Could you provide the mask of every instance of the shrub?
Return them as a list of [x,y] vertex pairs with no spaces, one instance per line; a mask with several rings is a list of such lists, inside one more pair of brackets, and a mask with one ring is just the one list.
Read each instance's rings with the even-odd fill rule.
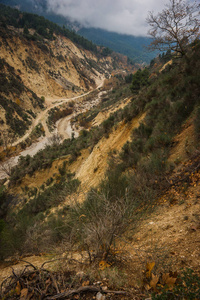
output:
[[81,245],[81,248],[87,249],[90,257],[91,262],[96,259],[101,260],[106,260],[108,256],[112,256],[111,248],[114,247],[116,239],[124,233],[129,225],[130,221],[133,211],[133,207],[132,202],[127,198],[110,198],[106,195],[98,192],[94,190],[91,190],[88,195],[86,200],[82,204],[78,205],[79,204],[74,205],[71,210],[71,217],[73,221],[73,227],[70,239],[75,240]]
[[50,131],[53,131],[55,124],[58,120],[67,116],[71,114],[73,110],[72,110],[71,106],[70,108],[60,109],[56,107],[54,108],[53,108],[49,111],[49,115],[47,120],[47,124],[49,128]]
[[[32,194],[29,195],[35,197],[29,201],[24,207],[22,210],[23,213],[23,211],[30,216],[32,216],[44,211],[60,203],[65,200],[66,196],[76,191],[80,183],[78,179],[73,179],[73,174],[67,174],[66,179],[63,176],[58,183],[55,183],[43,191],[37,191],[36,187],[32,190]],[[53,178],[52,177],[46,182],[47,186],[48,186],[53,182]]]
[[38,74],[40,70],[40,68],[37,62],[30,57],[28,56],[26,59],[26,63],[29,68],[35,70]]
[[154,151],[152,152],[149,157],[144,157],[141,161],[138,167],[143,168],[146,173],[152,174],[152,178],[156,175],[157,175],[165,171],[166,164],[166,160],[167,156],[165,152],[164,151],[159,149],[160,150]]
[[67,162],[65,160],[62,165],[63,166],[58,168],[60,169],[58,169],[61,176],[64,176],[66,173],[66,166]]
[[142,72],[140,68],[132,77],[132,84],[130,88],[133,93],[137,93],[142,87],[149,85],[149,79],[150,73],[148,69],[146,67]]
[[125,164],[126,168],[135,166],[140,158],[142,151],[143,144],[141,139],[136,139],[138,140],[133,140],[132,142],[128,142],[124,145],[120,154],[120,158],[122,159]]

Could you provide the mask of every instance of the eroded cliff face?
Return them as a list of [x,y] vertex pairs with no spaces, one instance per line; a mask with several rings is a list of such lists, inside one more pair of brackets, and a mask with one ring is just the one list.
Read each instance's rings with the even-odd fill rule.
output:
[[[0,46],[1,44],[0,59],[1,86],[0,93],[1,100],[0,103],[0,121],[3,129],[10,129],[22,136],[25,130],[29,127],[34,117],[45,105],[44,98],[54,100],[64,97],[69,98],[81,94],[94,88],[106,77],[110,76],[113,70],[117,71],[129,69],[126,58],[117,54],[107,57],[102,56],[99,49],[97,53],[91,52],[80,47],[64,36],[58,36],[54,35],[54,40],[49,40],[43,39],[35,41],[27,39],[23,34],[23,29],[18,29],[11,27],[6,28],[0,28]],[[11,122],[8,118],[14,118],[15,123]],[[33,36],[35,30],[29,30]],[[21,130],[17,131],[16,127],[21,127]]]

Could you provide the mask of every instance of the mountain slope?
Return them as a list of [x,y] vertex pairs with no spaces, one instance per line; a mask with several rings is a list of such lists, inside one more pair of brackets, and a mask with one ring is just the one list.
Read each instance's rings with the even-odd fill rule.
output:
[[114,51],[121,53],[128,56],[130,58],[135,62],[140,63],[147,62],[145,63],[150,63],[150,60],[154,58],[156,55],[156,53],[151,53],[146,49],[144,48],[149,45],[151,41],[150,38],[144,37],[139,37],[128,35],[118,34],[118,33],[106,31],[101,29],[89,28],[82,28],[77,32],[81,35],[98,45],[103,45],[108,47]]
[[[0,20],[1,64],[1,112],[0,116],[2,124],[2,130],[12,129],[15,134],[23,135],[32,122],[36,115],[48,103],[44,103],[45,99],[50,98],[51,100],[62,97],[70,97],[75,96],[95,88],[104,77],[109,75],[113,69],[122,69],[133,70],[133,67],[128,66],[126,57],[114,53],[109,57],[101,54],[102,49],[98,49],[95,45],[66,29],[62,29],[57,25],[50,22],[42,17],[21,12],[2,5],[1,6]],[[16,115],[12,120],[11,115],[15,112]]]
[[[131,79],[124,74],[127,58],[119,56],[98,56],[93,52],[89,54],[93,59],[89,65],[97,60],[104,72],[96,77],[109,75],[100,90],[94,91],[91,80],[92,72],[84,80],[74,66],[71,71],[80,79],[87,94],[76,103],[70,103],[75,112],[68,125],[75,130],[68,139],[61,140],[59,135],[53,135],[50,143],[34,155],[21,156],[16,166],[10,170],[9,179],[1,180],[0,197],[0,256],[2,260],[9,256],[17,258],[41,253],[54,254],[60,263],[53,270],[51,278],[43,277],[43,273],[33,267],[33,276],[20,279],[13,274],[13,285],[8,281],[4,281],[3,285],[7,298],[15,296],[20,298],[24,292],[35,297],[57,298],[64,295],[58,292],[58,287],[64,290],[83,291],[83,297],[90,299],[92,294],[84,294],[88,286],[93,292],[99,283],[109,289],[122,290],[127,294],[117,295],[118,299],[148,299],[155,292],[159,298],[177,297],[179,293],[186,299],[190,297],[191,288],[195,299],[199,299],[200,261],[199,251],[200,209],[200,88],[199,84],[200,72],[200,44],[198,40],[187,48],[187,57],[178,57],[172,54],[156,58],[148,69],[139,70],[133,74],[131,86],[126,83]],[[9,54],[9,63],[16,59],[14,53],[18,54],[16,61],[20,64],[20,56],[15,45],[16,40],[15,31],[18,37],[19,31],[9,28],[9,35],[2,44]],[[54,56],[59,51],[66,54],[65,61],[71,54],[64,41],[57,38],[49,41],[48,45],[54,54],[52,58],[54,69],[59,62]],[[15,83],[18,78],[8,64],[3,63],[2,74],[6,73],[5,79]],[[87,50],[72,44],[73,53],[77,52],[76,60],[72,65],[83,64],[82,58]],[[64,120],[63,110],[67,107],[61,106],[59,110],[53,111],[51,117],[55,122],[59,119]],[[31,41],[30,53],[33,58],[38,49]],[[36,80],[35,72],[24,74]],[[21,71],[29,70],[27,62],[25,62]],[[27,51],[23,47],[23,62],[27,56]],[[33,288],[41,279],[41,289]],[[68,274],[67,280],[60,280],[62,274]],[[53,85],[51,94],[58,92]],[[116,294],[111,294],[111,299],[116,299]],[[62,282],[70,284],[63,288]],[[57,41],[59,48],[52,46]],[[40,60],[43,66],[43,53]],[[30,260],[34,263],[35,259],[31,256]],[[42,81],[44,90],[46,82]],[[89,105],[97,100],[94,106]],[[182,277],[182,267],[185,271]],[[20,276],[25,273],[24,268]],[[31,289],[29,283],[34,285]],[[79,136],[74,134],[79,131]],[[52,286],[51,292],[48,285]]]
[[77,33],[98,45],[108,47],[113,50],[127,56],[135,62],[138,63],[149,63],[156,56],[157,52],[148,52],[145,47],[149,45],[151,41],[149,37],[139,37],[130,35],[120,34],[117,33],[95,28],[85,28],[77,22],[73,22],[68,18],[58,15],[48,10],[47,2],[35,0],[33,1],[28,0],[24,1],[20,0],[0,0],[0,2],[13,7],[16,7],[23,11],[29,12],[41,15],[50,20],[60,25],[76,31]]

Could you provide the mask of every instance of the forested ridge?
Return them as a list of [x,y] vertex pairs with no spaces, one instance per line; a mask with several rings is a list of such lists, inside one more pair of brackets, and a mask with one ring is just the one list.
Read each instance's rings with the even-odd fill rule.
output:
[[[24,33],[27,38],[31,40],[38,40],[42,37],[50,40],[54,39],[53,34],[60,35],[58,34],[65,36],[85,49],[96,52],[97,50],[96,45],[81,36],[70,30],[64,27],[60,27],[60,26],[48,20],[41,16],[34,14],[19,11],[18,9],[14,9],[6,5],[0,4],[0,21],[3,25],[7,26],[8,25],[13,26],[16,28],[24,28]],[[34,35],[29,34],[28,28],[36,29]]]

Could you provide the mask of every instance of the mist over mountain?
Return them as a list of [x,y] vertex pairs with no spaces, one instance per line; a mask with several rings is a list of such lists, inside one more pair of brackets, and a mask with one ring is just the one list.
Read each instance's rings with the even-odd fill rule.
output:
[[135,62],[141,63],[144,62],[149,63],[151,59],[152,59],[156,56],[156,52],[148,52],[147,47],[150,43],[151,39],[146,37],[138,37],[130,35],[121,34],[100,29],[92,28],[82,28],[76,32],[96,44],[102,46],[102,45],[108,47],[113,50],[120,53],[125,55],[132,59]]
[[70,21],[69,18],[67,18],[55,13],[48,10],[47,1],[48,0],[0,0],[0,3],[16,8],[22,11],[28,12],[36,14],[43,16],[53,22],[59,24],[57,25],[63,26],[63,25],[70,29],[74,30],[78,25],[78,24],[79,23]]
[[149,63],[156,56],[156,52],[149,53],[145,47],[150,43],[150,38],[143,36],[136,36],[128,34],[121,34],[116,32],[98,28],[94,28],[95,24],[91,27],[85,26],[86,24],[78,22],[72,17],[61,15],[60,11],[56,10],[52,5],[51,1],[47,0],[41,1],[43,0],[0,0],[0,4],[1,3],[20,9],[20,10],[29,12],[44,16],[51,21],[56,23],[61,26],[65,25],[64,26],[72,30],[74,30],[79,34],[84,37],[99,45],[108,47],[113,50],[122,54],[126,55],[130,58],[137,63]]

